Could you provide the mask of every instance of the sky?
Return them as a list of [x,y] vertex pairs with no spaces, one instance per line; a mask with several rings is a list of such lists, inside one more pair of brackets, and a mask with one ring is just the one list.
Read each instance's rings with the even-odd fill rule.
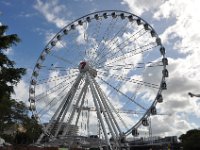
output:
[[170,115],[152,117],[152,125],[153,135],[164,135],[162,136],[179,135],[185,133],[187,130],[200,127],[200,98],[192,97],[194,98],[189,97],[188,92],[200,93],[200,73],[199,71],[200,63],[199,59],[200,55],[199,46],[200,48],[200,32],[199,28],[200,24],[200,13],[199,11],[200,1],[196,0],[185,1],[181,0],[105,0],[57,0],[51,1],[45,0],[35,0],[31,1],[23,0],[0,0],[0,23],[8,25],[9,29],[6,34],[16,33],[22,40],[18,45],[11,48],[5,52],[11,59],[15,61],[17,67],[22,67],[27,69],[27,73],[23,78],[16,88],[14,97],[20,100],[27,102],[29,85],[30,80],[33,69],[41,52],[50,39],[61,29],[72,21],[82,16],[95,11],[106,10],[111,10],[115,9],[128,11],[139,16],[148,22],[157,32],[161,38],[162,42],[166,49],[166,53],[169,63],[167,67],[169,72],[169,76],[167,79],[167,90],[163,92],[164,102],[158,106],[160,113],[172,114]]

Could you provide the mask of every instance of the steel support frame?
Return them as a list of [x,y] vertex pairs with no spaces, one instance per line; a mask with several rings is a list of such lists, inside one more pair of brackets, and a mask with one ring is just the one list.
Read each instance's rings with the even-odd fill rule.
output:
[[99,98],[94,86],[93,83],[92,79],[89,73],[87,71],[86,73],[88,78],[91,91],[93,99],[97,112],[97,116],[100,121],[104,135],[107,145],[111,146],[110,145],[110,141],[109,141],[106,128],[101,114],[101,108],[98,103],[99,103]]
[[[82,78],[83,73],[82,75],[81,72],[77,77],[74,83],[69,91],[63,99],[61,103],[53,116],[47,126],[48,127],[44,127],[44,133],[41,134],[36,143],[37,144],[39,144],[45,135],[45,134],[49,133],[49,131],[51,127],[52,126],[55,119],[59,117],[58,116],[62,114],[61,110],[64,106],[64,105],[67,101],[70,95],[70,93],[74,91],[75,89],[76,91],[77,84],[78,86]],[[48,136],[50,136],[49,134]]]

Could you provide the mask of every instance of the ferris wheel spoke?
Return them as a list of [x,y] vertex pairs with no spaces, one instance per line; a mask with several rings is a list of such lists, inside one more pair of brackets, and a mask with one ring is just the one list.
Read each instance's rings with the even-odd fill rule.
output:
[[[140,88],[141,88],[142,85],[137,84],[137,86],[134,91],[132,96],[131,97],[135,102],[137,95],[137,93],[138,93]],[[131,102],[127,100],[126,104],[125,102],[122,108],[123,108],[127,106],[129,106],[127,105]],[[143,114],[144,114],[144,113],[143,112]]]
[[[81,59],[83,57],[84,51],[82,49],[81,44],[76,41],[72,41],[76,44],[73,44],[73,46],[70,46],[70,49],[66,49],[66,45],[65,47],[62,43],[64,50],[69,54],[67,55],[71,55],[72,52],[77,51],[78,55],[77,57]],[[60,41],[59,41],[60,43],[62,42]],[[81,34],[80,32],[79,34]]]
[[[113,87],[115,88],[111,88],[109,92],[108,90],[109,94],[108,92],[107,97],[110,97],[113,93],[114,92],[118,91],[118,89],[119,91],[122,86],[123,82],[118,82],[118,84],[114,86],[113,84]],[[100,82],[98,84],[100,87],[101,85],[106,83],[102,82],[104,81]],[[126,82],[125,80],[124,84]],[[101,76],[101,75],[100,74],[100,76]],[[100,79],[100,81],[101,81],[101,80]]]
[[129,100],[131,101],[144,110],[148,110],[147,109],[137,102],[132,99],[128,96],[119,90],[117,89],[109,83],[102,79],[103,78],[97,77],[109,86],[114,89],[118,92]]
[[[80,49],[80,44],[74,43],[73,45],[77,46],[73,49],[79,51],[78,54],[80,58],[82,57],[83,53],[84,52],[80,50],[81,48]],[[64,49],[66,47],[60,40],[59,42],[62,46]],[[71,50],[72,48],[71,46],[70,50],[70,51],[72,51],[74,50]],[[68,51],[66,50],[64,51],[69,52],[69,49]],[[67,61],[69,60],[65,60],[63,61]],[[74,33],[74,35],[75,35],[75,34]],[[69,54],[70,56],[70,53]],[[62,59],[63,59],[63,58],[62,57]]]
[[[123,55],[121,56],[115,56],[114,58],[114,55],[107,57],[105,57],[105,59],[109,59],[109,61],[113,61],[111,60],[121,58],[127,59],[125,58],[131,57],[138,54],[145,52],[147,51],[145,50],[149,50],[157,46],[156,44],[155,46],[155,42],[151,42],[149,43],[136,48],[128,50],[128,51],[123,52]],[[105,62],[106,61],[103,61],[99,62],[99,64],[101,64]],[[128,55],[130,56],[127,56]]]
[[124,64],[120,65],[122,64],[116,65],[111,66],[113,65],[105,65],[104,68],[104,70],[100,68],[102,67],[100,67],[99,72],[101,72],[101,69],[103,71],[107,70],[105,71],[112,70],[128,70],[138,68],[145,68],[144,64],[143,67],[141,63],[140,65],[138,62],[138,66],[133,64]]
[[113,37],[112,39],[108,41],[108,39],[105,40],[105,44],[104,44],[103,48],[99,49],[100,52],[99,52],[95,58],[96,59],[100,57],[102,54],[103,56],[106,55],[106,49],[107,51],[109,48],[107,49],[106,46],[106,45],[110,45],[110,47],[111,49],[112,45],[116,44],[117,40],[118,42],[117,36],[120,37],[124,34],[127,29],[126,26],[127,28],[127,24],[130,22],[125,22],[125,24],[123,24],[123,25]]
[[[95,61],[99,55],[103,52],[104,48],[103,48],[101,48],[102,43],[104,43],[104,47],[105,47],[106,42],[107,42],[112,31],[112,29],[113,31],[117,22],[118,18],[114,19],[112,19],[110,23],[108,25],[105,31],[104,32],[104,33],[101,40],[99,41],[97,47],[96,46],[95,50],[97,53],[94,59]],[[115,20],[114,22],[112,21]],[[96,64],[96,61],[95,62]]]
[[[47,70],[52,71],[66,72],[70,70],[65,67],[51,67]],[[78,68],[76,70],[78,73]]]
[[67,80],[63,81],[50,88],[43,92],[35,96],[36,101],[40,101],[41,100],[45,97],[53,93],[55,93],[59,90],[66,87],[70,87],[68,86],[71,85],[74,81],[75,80],[69,81],[70,80]]
[[48,72],[46,71],[51,72],[57,71],[62,72],[66,72],[70,73],[73,72],[77,72],[78,70],[78,68],[77,67],[73,68],[69,68],[58,66],[54,66],[54,64],[49,65],[47,66],[48,65],[43,66],[45,65],[40,66],[40,69],[45,72]]
[[111,32],[115,24],[117,19],[116,18],[114,23],[113,24],[113,19],[112,19],[106,29],[101,39],[101,41],[100,39],[96,47],[94,47],[94,48],[96,52],[99,48],[103,40],[105,40],[106,43],[106,39],[107,40],[110,33],[111,33],[110,30]]
[[[117,40],[112,44],[111,45],[108,49],[108,52],[107,53],[103,53],[105,54],[101,56],[100,55],[99,60],[107,55],[111,52],[115,50],[117,48],[118,48],[125,43],[138,34],[144,30],[142,29],[141,29],[135,33],[122,42],[117,45],[116,46],[113,44],[118,44],[116,43],[117,41]],[[112,48],[112,46],[114,46],[116,47]],[[135,39],[137,39],[136,37]]]
[[64,96],[65,95],[60,96],[66,89],[67,88],[63,89],[59,94],[58,92],[59,98],[55,97],[48,103],[46,104],[44,108],[49,108],[47,109],[41,109],[38,113],[39,116],[40,114],[40,117],[44,117],[42,116],[46,114],[51,110],[52,110],[52,107],[53,109],[56,105],[56,104],[60,102]]
[[101,67],[101,66],[96,69],[99,69],[99,72],[103,71],[116,70],[124,70],[139,69],[151,67],[158,67],[163,66],[163,65],[162,61],[154,61],[156,62],[152,62],[142,63],[142,62],[134,64],[126,64],[128,63],[122,64],[111,65],[107,64],[109,65],[104,65],[104,67]]
[[[123,49],[128,46],[130,41],[128,40],[130,40],[134,37],[136,38],[134,38],[134,41],[137,41],[140,37],[146,33],[148,32],[143,29],[142,29],[140,30],[134,34],[132,35],[122,42],[114,47],[115,48],[110,47],[108,48],[108,52],[103,55],[99,57],[97,62],[101,62],[101,60],[107,56],[111,55],[112,56],[117,56],[115,55],[120,53],[118,52],[122,52]],[[137,36],[139,37],[135,37],[137,34],[138,34],[142,31],[143,31],[145,32],[141,33],[142,34]],[[112,53],[113,52],[115,53]]]
[[72,61],[68,60],[67,59],[62,57],[63,56],[59,56],[55,54],[50,53],[52,54],[49,56],[51,56],[58,59],[59,60],[60,60],[68,64],[73,65],[72,68],[76,68],[74,67],[78,64],[74,64]]
[[[106,62],[107,60],[101,62],[98,64],[102,64],[107,63],[104,65],[108,65],[118,62],[123,61],[129,58],[139,54],[143,53],[147,51],[149,51],[158,46],[156,45],[152,45],[151,47],[147,47],[147,46],[151,45],[149,44],[146,45],[139,48],[134,49],[125,53],[125,54],[121,56],[106,58],[109,59],[109,62]],[[104,67],[102,66],[98,66],[98,68]],[[146,47],[148,48],[145,49],[141,49],[145,47]],[[138,50],[140,51],[137,51]]]
[[59,75],[47,78],[38,80],[37,84],[36,85],[46,84],[51,82],[55,82],[56,81],[69,79],[74,77],[77,76],[78,72],[73,72],[75,73],[72,73],[68,75]]
[[[128,82],[131,82],[128,80],[121,80],[123,81],[120,80],[116,86],[112,85],[116,88],[114,89],[112,89],[109,93],[108,96],[108,97],[115,91],[117,91],[115,89],[119,90],[120,90],[121,87]],[[136,98],[136,96],[138,91],[142,85],[143,84],[137,84],[137,86],[133,92],[133,96],[131,96],[131,100],[132,98],[134,102]],[[103,77],[105,75],[107,78],[108,76],[106,75],[108,75],[107,71],[103,71],[101,72],[100,73],[100,77],[103,73]],[[126,103],[127,105],[129,101],[130,103],[131,101],[127,99],[127,102],[126,102],[123,107],[124,107]],[[108,78],[115,78],[115,77],[114,73],[111,77]],[[127,74],[122,78],[126,78],[127,79],[128,74]]]
[[90,32],[86,30],[88,30],[88,25],[89,27],[88,23],[89,24],[87,21],[86,25],[87,23],[87,28],[85,29],[84,36],[84,40],[89,44],[85,46],[87,47],[84,49],[85,56],[87,57],[87,52],[89,48],[90,50],[90,47],[95,47],[90,45],[91,43],[89,41],[95,34],[96,30],[97,32],[97,28],[99,25],[97,21],[95,27],[94,25],[93,34],[92,32],[90,36],[87,32]]
[[[100,78],[102,76],[103,77],[107,77],[111,79],[111,78],[115,78],[115,74],[112,74],[110,77],[108,72],[112,69],[107,68],[109,69],[106,69],[106,66],[104,70],[100,70],[98,71],[99,73]],[[119,90],[120,90],[120,89],[124,83],[125,85],[127,81],[128,82],[130,80],[123,80],[123,82],[121,81],[117,83],[117,85],[114,86],[114,84],[113,86],[116,88],[114,89],[111,89],[112,90],[108,93],[108,97],[115,91],[117,90],[114,90],[116,89]],[[122,77],[124,78],[128,78],[128,74],[125,74],[126,75]],[[122,70],[123,70],[123,68],[119,69]],[[132,92],[135,93],[136,93],[136,91]],[[118,66],[122,66],[124,65],[120,65]],[[103,83],[98,84],[100,85]],[[136,85],[139,86],[139,84]]]
[[[110,76],[113,78],[120,81],[127,81],[135,84],[142,85],[153,88],[158,89],[159,89],[159,85],[147,82],[140,80],[139,80],[132,78],[125,77],[117,75],[112,75],[114,76]],[[107,76],[107,74],[103,75],[105,74],[101,74],[104,76]]]
[[[96,23],[94,31],[91,35],[90,38],[91,38],[95,39],[95,43],[97,41],[101,27],[102,22],[100,20],[103,18],[99,18]],[[93,43],[92,43],[91,47],[86,49],[85,48],[85,53],[87,58],[91,58],[92,57],[91,54],[93,54],[89,52],[93,50],[94,50],[94,46],[95,47],[99,44]],[[91,50],[89,51],[88,50],[91,48]]]

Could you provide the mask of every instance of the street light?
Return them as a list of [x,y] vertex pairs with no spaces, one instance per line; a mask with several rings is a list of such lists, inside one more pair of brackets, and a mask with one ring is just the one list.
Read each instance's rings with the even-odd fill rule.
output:
[[200,97],[200,94],[194,94],[190,92],[187,94],[191,96],[191,97],[195,96],[196,97]]

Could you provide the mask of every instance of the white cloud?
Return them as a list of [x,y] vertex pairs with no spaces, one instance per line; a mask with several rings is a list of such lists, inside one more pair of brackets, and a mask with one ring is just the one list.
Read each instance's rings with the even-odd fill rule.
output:
[[1,1],[1,3],[5,5],[10,6],[12,5],[12,3],[7,1]]
[[26,81],[22,80],[21,80],[14,89],[15,90],[15,94],[12,95],[13,98],[19,100],[19,101],[23,101],[24,102],[28,105],[28,98],[29,94],[28,96],[29,90],[29,85]]
[[65,11],[67,10],[66,7],[63,5],[57,3],[59,3],[58,0],[56,0],[49,2],[51,1],[46,2],[39,0],[37,0],[37,2],[34,6],[34,8],[40,12],[46,19],[49,22],[55,24],[58,28],[62,28],[66,25],[68,24],[68,20],[64,18],[63,14],[67,15],[70,14]]
[[83,26],[78,26],[77,29],[79,35],[78,35],[76,40],[77,44],[81,45],[82,44],[86,44],[88,39],[87,40],[88,37],[86,36],[88,36],[86,31],[87,29],[87,23],[84,23]]
[[[162,4],[156,12],[154,16],[155,19],[164,19],[175,18],[175,23],[171,26],[166,29],[162,36],[164,40],[164,41],[171,39],[180,38],[180,40],[175,43],[175,48],[179,49],[180,52],[184,52],[185,53],[192,49],[193,50],[196,51],[196,47],[198,47],[199,49],[200,43],[199,45],[200,35],[199,27],[200,25],[200,20],[199,9],[198,7],[200,3],[198,0],[187,1],[183,1],[179,0],[178,1],[174,0],[169,0]],[[185,49],[185,47],[190,47],[191,49]]]
[[138,0],[140,1],[136,0],[123,0],[123,4],[127,4],[131,12],[137,14],[135,15],[140,15],[144,13],[144,12],[151,11],[152,11],[157,8],[162,4],[164,0]]
[[19,17],[30,18],[37,15],[37,13],[30,13],[24,12],[22,11],[19,15]]
[[6,55],[13,55],[14,53],[13,49],[12,48],[8,48],[3,51]]
[[178,135],[178,136],[184,133],[186,132],[184,131],[197,127],[192,124],[189,123],[185,118],[181,118],[178,114],[174,115],[176,114],[168,116],[169,115],[158,116],[152,117],[151,121],[152,125],[152,130],[154,137],[155,135],[160,136],[171,136]]

